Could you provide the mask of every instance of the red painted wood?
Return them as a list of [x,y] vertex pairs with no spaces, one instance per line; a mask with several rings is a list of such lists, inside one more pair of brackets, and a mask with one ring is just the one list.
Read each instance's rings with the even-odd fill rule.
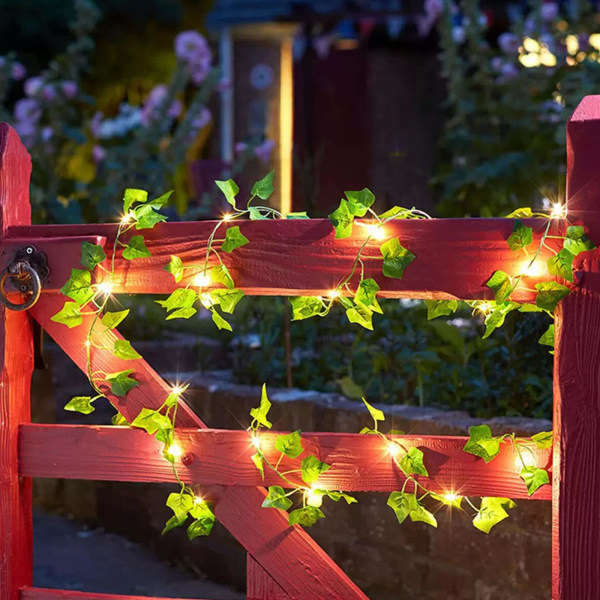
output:
[[[216,504],[215,512],[218,519],[274,578],[293,600],[318,600],[324,598],[335,600],[366,600],[365,596],[309,535],[298,526],[288,527],[286,516],[275,511],[270,514],[260,508],[266,494],[264,488],[248,488],[221,487],[212,489],[207,493]],[[131,421],[143,407],[156,408],[162,404],[170,388],[144,360],[123,361],[114,357],[110,351],[96,350],[93,355],[93,368],[112,372],[132,367],[140,385],[129,392],[126,399],[108,396],[113,405]],[[70,330],[65,326],[51,321],[51,316],[59,310],[64,300],[60,294],[45,294],[30,311],[34,317],[82,370],[86,369],[85,335],[89,328],[91,317],[84,317],[84,325]],[[177,423],[181,427],[205,428],[204,423],[182,402],[178,410]],[[93,337],[98,345],[111,347],[118,334],[109,331]]]
[[[524,258],[509,249],[506,241],[513,229],[514,221],[509,219],[438,219],[389,222],[385,231],[390,237],[399,236],[403,244],[419,258],[406,269],[402,280],[386,278],[381,273],[381,255],[376,242],[365,253],[365,276],[375,278],[381,287],[381,297],[492,299],[493,295],[485,283],[496,268],[518,273],[523,266]],[[251,295],[323,295],[348,274],[365,235],[365,228],[356,226],[352,238],[336,240],[329,220],[240,221],[238,225],[251,242],[231,254],[223,253],[223,260],[232,270],[236,285]],[[152,257],[133,261],[116,259],[115,293],[170,293],[175,286],[172,276],[164,270],[172,254],[179,255],[186,264],[203,264],[207,239],[216,222],[164,223],[144,232]],[[12,237],[29,239],[34,243],[45,237],[64,237],[101,236],[107,239],[107,251],[111,249],[116,229],[115,225],[20,226],[11,230]],[[76,268],[79,264],[79,239],[68,255],[51,255],[50,264],[61,263],[60,269],[65,270],[65,262]],[[533,219],[527,222],[539,236],[545,225],[545,220]],[[532,300],[531,292],[521,291],[514,296],[522,300]],[[62,283],[55,281],[48,291],[59,289]]]
[[247,600],[289,600],[289,597],[282,589],[251,555],[247,554]]
[[[158,482],[173,482],[174,478],[170,465],[164,461],[161,452],[161,444],[141,430],[110,427],[30,424],[20,427],[20,472],[25,476],[58,478]],[[511,446],[503,445],[501,453],[490,465],[462,450],[468,438],[448,436],[402,436],[396,438],[406,448],[417,447],[423,450],[430,478],[417,478],[427,487],[439,493],[451,491],[470,496],[498,496],[516,498],[528,498],[526,487],[518,476],[516,458]],[[318,479],[323,488],[334,490],[391,492],[402,487],[404,480],[388,453],[386,443],[377,436],[337,433],[303,433],[305,452],[300,458],[312,454],[333,466]],[[178,465],[179,476],[186,482],[205,485],[216,484],[230,486],[288,485],[271,471],[266,470],[264,482],[250,458],[255,451],[247,431],[179,429],[176,440],[185,453]],[[273,464],[280,457],[274,446],[277,432],[266,432],[261,435],[261,446]],[[531,445],[539,466],[547,468],[551,466],[551,450],[538,450]],[[542,486],[532,498],[543,500],[551,500],[551,486]],[[282,472],[297,468],[298,462],[286,458],[281,463]],[[301,484],[300,478],[291,474],[289,478]]]
[[[19,477],[18,468],[18,425],[30,421],[30,389],[33,366],[33,346],[30,322],[26,313],[9,311],[1,307],[0,312],[0,600],[17,600],[19,587],[32,584],[32,540],[31,479]],[[30,223],[30,209],[28,191],[31,162],[28,154],[14,130],[5,124],[0,124],[0,248],[3,248],[3,242],[6,231],[11,225],[24,225]]]
[[[19,596],[20,600],[172,600],[164,598],[157,598],[145,596],[138,596],[85,592],[70,590],[29,587],[22,589]],[[172,599],[173,600],[182,600],[180,599]]]
[[[598,364],[600,354],[600,253],[596,251],[585,256],[580,274],[581,286],[561,303],[556,321],[556,346],[554,386],[554,436],[553,521],[553,599],[558,600],[596,600],[600,589],[600,520],[598,516],[598,498],[600,494],[600,384]],[[569,122],[567,131],[568,149],[567,204],[570,221],[584,223],[596,245],[600,242],[600,96],[585,97]]]

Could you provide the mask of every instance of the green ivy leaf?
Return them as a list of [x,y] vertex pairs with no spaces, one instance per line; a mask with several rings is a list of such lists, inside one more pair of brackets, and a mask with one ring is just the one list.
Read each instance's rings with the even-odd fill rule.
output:
[[317,520],[325,517],[324,513],[319,508],[310,506],[306,506],[306,507],[294,510],[289,515],[289,525],[299,524],[305,527],[309,527],[315,524]]
[[190,494],[184,493],[170,493],[166,502],[166,506],[172,509],[175,517],[179,521],[185,520],[187,517],[194,504],[194,499]]
[[108,330],[112,329],[118,326],[128,315],[130,311],[129,309],[124,309],[126,310],[111,312],[109,311],[104,314],[101,320],[102,325]]
[[190,541],[201,536],[207,536],[211,533],[215,520],[215,516],[209,506],[204,502],[194,502],[189,514],[194,518],[194,521],[188,526],[187,531],[188,538]]
[[83,320],[78,303],[67,301],[59,312],[52,316],[51,320],[65,325],[70,328],[76,327],[81,324]]
[[531,244],[533,240],[533,231],[531,227],[526,227],[520,219],[516,219],[514,225],[513,232],[509,237],[507,241],[509,246],[512,251],[517,251],[525,248]]
[[136,230],[147,229],[152,229],[157,223],[164,222],[167,220],[165,216],[155,211],[152,204],[147,204],[137,207],[134,211],[136,221],[135,226]]
[[346,310],[346,314],[349,322],[358,324],[368,330],[373,330],[372,318],[373,312],[369,307],[359,302],[355,302],[355,306]]
[[469,428],[469,439],[463,449],[465,452],[470,453],[481,458],[487,463],[494,459],[498,454],[500,450],[500,440],[492,436],[490,427],[485,424],[477,426],[473,426]]
[[126,189],[124,193],[124,198],[123,211],[125,214],[129,213],[130,209],[134,203],[139,203],[144,204],[148,199],[148,192],[140,189]]
[[385,415],[381,410],[377,409],[368,402],[363,397],[362,400],[369,412],[369,413],[375,422],[381,421],[385,421]]
[[262,479],[264,480],[264,460],[262,454],[259,451],[250,457],[258,470],[260,471]]
[[428,477],[429,475],[423,461],[424,455],[422,451],[415,447],[411,447],[406,454],[399,459],[398,464],[406,476],[414,474],[422,475]]
[[556,282],[550,281],[536,284],[535,288],[539,291],[536,297],[536,305],[540,308],[548,311],[552,313],[556,307],[558,303],[570,293],[570,289],[568,287]]
[[274,171],[270,171],[265,177],[254,183],[251,192],[251,196],[257,196],[263,200],[267,200],[272,194],[274,189],[273,186]]
[[262,507],[267,508],[274,508],[286,511],[291,507],[294,502],[285,496],[286,492],[281,486],[269,486],[268,490],[268,494],[262,504]]
[[69,411],[76,412],[84,414],[91,414],[96,409],[92,406],[92,402],[95,400],[88,396],[75,396],[64,406],[64,410]]
[[258,422],[262,426],[268,429],[272,428],[272,423],[268,420],[267,416],[270,409],[272,405],[268,397],[266,388],[266,384],[263,384],[262,388],[260,404],[258,408],[252,408],[250,411],[250,416]]
[[72,269],[70,277],[60,290],[62,293],[76,302],[81,306],[90,301],[94,295],[94,291],[91,286],[91,274],[88,270],[78,269]]
[[548,270],[550,274],[559,276],[568,281],[573,282],[573,265],[574,255],[564,248],[556,255],[551,257],[547,261]]
[[225,241],[222,243],[221,250],[229,253],[238,248],[247,244],[250,241],[241,233],[239,225],[227,228]]
[[501,304],[509,297],[513,290],[513,288],[510,276],[505,272],[497,269],[486,283],[487,286],[494,291],[496,303]]
[[236,208],[236,202],[235,197],[239,192],[239,186],[231,179],[227,179],[229,180],[219,181],[220,180],[215,181],[217,186],[225,196],[227,202],[234,208]]
[[424,300],[427,308],[427,319],[430,320],[440,316],[448,316],[453,314],[458,308],[458,300]]
[[550,324],[548,328],[540,338],[539,337],[538,343],[543,345],[547,345],[553,347],[554,347],[554,324]]
[[143,236],[139,235],[140,236],[132,236],[123,251],[123,258],[128,260],[132,260],[152,256],[145,244]]
[[322,311],[323,307],[322,301],[319,297],[301,296],[291,298],[290,300],[292,308],[293,319],[294,321],[306,319],[318,315]]
[[293,459],[297,458],[303,451],[301,439],[301,430],[297,430],[288,434],[282,434],[277,436],[275,443],[275,448],[280,452]]
[[343,492],[337,492],[333,491],[323,490],[323,493],[328,496],[332,500],[337,502],[343,498],[349,506],[354,503],[358,503],[358,500],[354,497]]
[[571,226],[567,228],[566,238],[564,241],[563,248],[575,256],[582,252],[595,249],[596,245],[588,238],[583,227],[581,226]]
[[399,492],[392,492],[388,498],[387,503],[394,511],[399,522],[401,525],[409,516],[412,522],[420,521],[437,528],[437,521],[432,513],[427,510],[417,499],[413,493]]
[[383,263],[383,272],[384,276],[388,277],[401,279],[406,268],[416,257],[412,252],[402,246],[398,238],[393,238],[381,244],[380,251],[384,258]]
[[157,303],[168,311],[184,308],[192,307],[196,299],[196,295],[195,290],[182,288],[176,288],[169,296],[166,300],[157,300],[156,303]]
[[423,522],[437,529],[437,521],[434,515],[428,510],[417,500],[417,507],[410,512],[409,516],[412,522]]
[[485,323],[486,329],[482,338],[485,339],[496,329],[502,326],[508,313],[519,307],[519,304],[514,302],[505,302],[501,305],[497,305],[493,312],[487,315],[485,319]]
[[482,499],[480,509],[474,519],[473,524],[476,528],[487,534],[497,524],[509,516],[507,510],[515,507],[516,505],[512,500],[505,498],[486,497]]
[[370,307],[375,302],[377,293],[380,289],[380,287],[374,279],[369,278],[361,281],[354,298],[355,302],[364,304],[365,306]]
[[327,471],[331,466],[319,460],[313,455],[303,458],[301,465],[301,475],[304,482],[309,485],[317,481],[321,473]]
[[[160,430],[168,430],[172,428],[172,423],[170,419],[156,410],[146,408],[142,408],[140,412],[131,424],[131,427],[134,427],[144,429],[148,434],[152,435]],[[166,440],[158,440],[162,442]]]
[[350,210],[348,201],[344,199],[341,199],[339,207],[328,216],[335,230],[336,236],[335,234],[336,239],[343,239],[348,237],[351,235],[354,216]]
[[232,315],[237,304],[244,296],[244,292],[239,289],[215,289],[210,292],[210,298],[213,304],[219,305],[223,311]]
[[150,203],[151,206],[156,209],[159,209],[167,205],[174,190],[171,190],[154,199]]
[[231,324],[220,315],[215,309],[210,311],[211,313],[212,320],[219,330],[233,331]]
[[258,220],[263,220],[267,219],[267,217],[263,215],[259,208],[248,206],[249,216],[249,217],[251,221]]
[[528,493],[530,496],[540,487],[549,483],[549,477],[547,471],[543,469],[531,466],[526,466],[521,469],[520,476],[527,486]]
[[128,340],[115,340],[113,348],[113,354],[117,357],[126,360],[133,360],[142,358],[142,356],[133,348]]
[[180,282],[183,277],[184,271],[182,259],[177,256],[171,255],[169,264],[165,268],[166,271],[172,274],[176,283]]
[[120,412],[117,412],[111,419],[111,424],[114,426],[130,426],[129,422],[125,418]]
[[161,535],[163,535],[169,531],[184,524],[187,518],[187,516],[181,520],[177,519],[174,515],[168,519],[168,520],[163,529],[161,533]]
[[92,271],[95,267],[106,259],[106,255],[104,249],[100,245],[88,243],[84,241],[82,244],[82,250],[81,263],[84,268]]
[[539,312],[543,312],[543,310],[535,305],[536,304],[525,303],[519,307],[518,311],[524,313]]
[[532,208],[526,207],[522,207],[524,208],[519,208],[515,210],[506,216],[506,218],[532,218],[533,216],[531,209]]
[[213,267],[210,271],[210,277],[212,281],[223,284],[226,288],[231,289],[235,287],[233,279],[228,268],[223,264]]
[[552,447],[553,435],[551,431],[549,432],[540,432],[536,434],[531,437],[532,441],[536,443],[537,447],[541,449],[547,449]]
[[129,390],[139,385],[139,382],[133,378],[128,376],[133,372],[133,369],[112,373],[106,375],[106,381],[111,385],[111,393],[117,396],[125,396]]
[[346,191],[345,193],[348,203],[348,208],[352,215],[359,217],[364,217],[369,207],[371,207],[375,200],[375,196],[367,187],[359,191]]
[[172,312],[167,316],[165,320],[169,320],[176,319],[180,318],[187,319],[197,313],[196,309],[192,307],[185,307],[176,310]]

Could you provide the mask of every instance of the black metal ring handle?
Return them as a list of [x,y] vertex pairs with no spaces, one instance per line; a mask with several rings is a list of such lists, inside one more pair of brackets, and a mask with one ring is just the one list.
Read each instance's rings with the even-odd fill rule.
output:
[[29,309],[36,303],[40,296],[42,288],[42,283],[39,275],[35,269],[26,261],[18,263],[18,275],[27,274],[31,280],[32,286],[32,290],[26,290],[29,296],[27,300],[21,304],[17,304],[10,301],[5,290],[6,280],[10,277],[15,277],[16,273],[11,272],[14,267],[12,265],[3,270],[0,276],[0,303],[10,310],[17,311],[21,311]]

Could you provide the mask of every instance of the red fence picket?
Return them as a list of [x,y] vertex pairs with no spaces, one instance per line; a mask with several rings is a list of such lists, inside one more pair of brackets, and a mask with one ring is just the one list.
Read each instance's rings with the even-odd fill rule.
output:
[[[31,588],[31,477],[89,478],[136,481],[173,481],[173,474],[160,456],[155,440],[138,430],[104,427],[29,424],[29,388],[33,355],[29,316],[37,320],[81,369],[86,369],[85,326],[71,330],[49,320],[63,305],[58,290],[78,261],[81,241],[104,244],[108,255],[116,232],[114,225],[29,226],[28,181],[31,161],[12,128],[0,124],[0,268],[5,268],[14,251],[30,243],[46,253],[51,274],[39,301],[27,312],[1,311],[2,370],[0,404],[0,600],[60,600],[68,597],[96,600],[118,600],[130,597]],[[556,319],[557,338],[554,386],[554,451],[536,451],[539,463],[553,473],[553,489],[541,487],[533,498],[553,501],[553,599],[558,600],[594,600],[600,587],[600,519],[596,518],[600,484],[600,379],[596,362],[600,354],[600,264],[597,252],[578,261],[578,288],[564,300]],[[247,598],[254,600],[366,600],[365,596],[299,525],[290,527],[282,511],[260,509],[266,490],[251,462],[247,432],[209,430],[192,411],[182,402],[177,419],[177,441],[193,459],[179,469],[183,480],[201,485],[215,505],[216,515],[248,551]],[[387,225],[419,258],[419,269],[409,269],[402,280],[381,279],[375,254],[366,253],[366,275],[378,279],[383,297],[483,299],[491,296],[484,282],[495,269],[514,270],[516,257],[505,245],[514,223],[504,218],[394,222]],[[326,295],[356,255],[360,233],[344,241],[334,241],[331,225],[325,220],[239,223],[251,244],[228,261],[239,287],[251,295]],[[401,443],[429,449],[432,457],[428,485],[440,492],[458,484],[465,495],[528,497],[514,469],[514,459],[506,452],[489,466],[461,451],[465,438],[404,436]],[[597,165],[600,154],[600,95],[584,98],[568,127],[568,221],[585,224],[594,240],[600,240],[600,188]],[[322,480],[331,489],[387,491],[397,488],[398,478],[377,436],[324,433],[302,435],[309,450],[333,465]],[[117,260],[115,292],[163,293],[172,291],[172,278],[162,270],[172,253],[190,262],[205,250],[211,223],[160,224],[146,238],[153,257],[125,263]],[[108,396],[115,407],[131,421],[143,407],[156,408],[171,389],[143,359],[131,362],[139,385],[124,398]],[[94,363],[109,372],[125,368],[113,354],[99,350]],[[118,332],[98,333],[98,346],[111,346]],[[267,452],[275,434],[265,433],[262,441]],[[539,236],[540,224],[534,220],[530,223]],[[379,452],[385,460],[371,460]],[[530,299],[525,291],[519,299]]]

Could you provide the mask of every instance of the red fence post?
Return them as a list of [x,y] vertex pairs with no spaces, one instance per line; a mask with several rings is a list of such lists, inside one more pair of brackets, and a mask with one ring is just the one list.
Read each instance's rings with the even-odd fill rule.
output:
[[[30,421],[30,390],[33,365],[33,345],[29,318],[26,312],[13,312],[0,307],[0,548],[0,600],[17,600],[21,586],[32,585],[32,534],[31,479],[18,477],[18,425]],[[31,170],[31,160],[15,131],[6,124],[0,124],[0,251],[8,228],[15,225],[25,225],[30,223],[31,214],[29,200],[29,178]]]
[[[579,287],[562,302],[556,320],[556,346],[554,383],[553,519],[553,600],[597,600],[600,588],[600,258],[599,251],[583,254],[576,258],[579,269]],[[592,240],[600,247],[600,96],[588,96],[582,100],[568,124],[568,154],[567,197],[568,219],[571,224],[584,224]]]

